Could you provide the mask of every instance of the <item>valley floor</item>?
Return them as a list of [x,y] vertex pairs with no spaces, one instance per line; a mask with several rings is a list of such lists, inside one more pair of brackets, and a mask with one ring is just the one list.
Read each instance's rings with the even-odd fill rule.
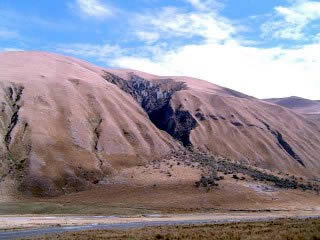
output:
[[[57,239],[153,239],[197,239],[197,235],[204,239],[213,239],[209,236],[217,236],[222,232],[212,225],[197,227],[187,227],[182,232],[183,227],[178,227],[179,231],[175,233],[175,227],[167,227],[151,229],[109,232],[101,231],[101,229],[109,230],[139,228],[162,225],[207,224],[217,223],[222,224],[233,222],[275,221],[279,219],[288,218],[300,219],[298,224],[292,223],[294,227],[288,232],[289,236],[298,231],[303,234],[302,228],[309,229],[313,235],[303,235],[299,238],[287,238],[291,239],[318,239],[313,237],[319,233],[319,221],[315,219],[307,224],[302,219],[309,217],[320,218],[320,199],[317,193],[310,191],[283,189],[276,188],[267,183],[234,179],[230,176],[219,182],[219,186],[208,189],[195,187],[193,183],[198,179],[196,175],[194,180],[177,182],[174,175],[163,182],[159,182],[144,184],[133,184],[116,182],[97,186],[90,190],[66,195],[54,198],[38,198],[23,196],[18,197],[16,201],[0,203],[0,239],[11,239],[15,236],[22,237],[36,237],[47,233],[54,234]],[[239,234],[246,240],[249,234],[247,226],[251,226],[252,239],[264,239],[256,237],[259,231],[264,232],[270,237],[277,233],[279,225],[260,224],[254,225],[250,224],[232,226],[223,225],[227,235],[223,239],[242,239],[234,237]],[[91,232],[66,234],[66,231],[76,232],[82,230],[96,230]],[[283,226],[288,228],[291,223],[283,222]],[[158,179],[157,175],[150,175],[149,181],[153,177]],[[280,236],[286,236],[287,232]],[[288,239],[286,238],[273,238],[277,239]],[[199,232],[204,232],[202,236]]]
[[[210,158],[192,156],[181,160],[167,160],[121,170],[116,174],[85,191],[72,193],[50,198],[28,196],[18,192],[11,196],[2,194],[0,198],[0,226],[3,239],[9,239],[16,234],[20,237],[31,237],[46,233],[59,234],[58,239],[99,239],[93,236],[101,236],[100,239],[154,239],[197,239],[199,231],[208,232],[201,239],[211,239],[207,236],[218,236],[220,230],[212,226],[187,227],[187,235],[174,235],[174,227],[164,228],[163,233],[157,228],[153,230],[129,230],[128,234],[121,232],[114,233],[99,231],[103,229],[119,229],[139,228],[148,226],[169,225],[226,223],[235,222],[275,221],[286,218],[300,219],[296,229],[301,230],[306,223],[301,220],[310,217],[320,218],[320,198],[317,184],[308,179],[301,176],[290,176],[286,174],[225,161],[214,161]],[[232,233],[233,229],[238,234],[250,234],[245,228],[252,223],[233,227],[226,227],[224,231]],[[277,233],[277,224],[271,231],[268,224],[256,228],[250,232],[263,231]],[[65,230],[73,231],[86,230],[97,230],[93,232],[64,235]],[[307,227],[312,232],[314,228],[312,220]],[[19,235],[23,229],[32,235]],[[315,229],[319,230],[319,222],[315,218]],[[318,239],[301,237],[289,239]],[[219,239],[240,239],[232,237]],[[160,231],[159,236],[151,235]],[[269,235],[275,239],[284,239]],[[292,224],[285,221],[281,224]],[[39,230],[30,230],[35,228]]]
[[[41,225],[49,222],[54,223],[76,224],[87,223],[82,227],[78,225],[66,227],[60,226],[41,228],[33,230],[0,231],[0,239],[65,239],[72,240],[77,239],[81,240],[98,239],[205,239],[218,239],[222,240],[229,239],[306,239],[315,240],[320,239],[320,225],[319,212],[314,212],[312,217],[301,216],[306,213],[294,213],[289,213],[226,213],[204,214],[182,215],[133,217],[132,218],[82,217],[24,217],[22,222],[22,217],[11,217],[12,222],[16,222],[20,223],[29,221]],[[4,221],[5,217],[2,217],[0,221]]]
[[213,211],[209,213],[177,214],[154,214],[142,215],[120,216],[99,216],[59,215],[43,215],[5,216],[0,216],[0,230],[5,231],[16,229],[24,229],[39,228],[68,226],[99,226],[103,228],[104,225],[111,226],[115,224],[140,224],[143,226],[151,223],[162,225],[161,222],[165,225],[188,223],[223,223],[234,222],[257,221],[267,221],[275,219],[290,218],[316,218],[320,217],[320,211],[262,211],[264,210],[256,211],[246,211]]

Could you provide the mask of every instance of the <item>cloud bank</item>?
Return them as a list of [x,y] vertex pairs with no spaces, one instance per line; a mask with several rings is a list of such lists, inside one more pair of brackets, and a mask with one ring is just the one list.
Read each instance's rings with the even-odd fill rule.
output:
[[[314,35],[306,42],[292,46],[265,46],[254,40],[245,37],[245,31],[250,31],[247,26],[242,26],[223,16],[220,11],[221,7],[216,1],[185,0],[192,6],[192,10],[179,9],[172,6],[163,7],[157,11],[147,12],[136,14],[131,25],[134,36],[141,44],[134,47],[129,47],[89,45],[79,45],[69,46],[67,51],[60,50],[64,52],[86,57],[96,55],[101,62],[112,67],[129,68],[160,75],[183,75],[203,79],[227,87],[234,89],[259,98],[282,97],[297,95],[312,99],[318,99],[320,86],[319,72],[320,66],[320,34]],[[261,25],[262,43],[269,34],[274,38],[281,38],[295,40],[306,37],[305,28],[314,21],[320,18],[320,3],[314,1],[298,0],[290,2],[290,6],[276,6],[270,15],[276,16],[275,20],[266,19]]]

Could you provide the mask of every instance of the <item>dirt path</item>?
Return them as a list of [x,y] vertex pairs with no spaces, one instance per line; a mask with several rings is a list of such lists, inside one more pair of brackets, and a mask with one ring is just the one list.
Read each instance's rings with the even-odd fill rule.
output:
[[207,214],[194,214],[172,215],[151,215],[128,217],[102,216],[4,216],[0,217],[0,239],[15,239],[25,237],[30,237],[48,234],[54,234],[66,232],[72,232],[88,230],[99,230],[104,229],[108,230],[113,229],[122,229],[137,228],[149,226],[174,225],[193,224],[216,223],[216,224],[236,222],[248,222],[269,221],[284,218],[320,218],[320,211],[292,211],[288,212],[277,211],[273,212],[219,212]]

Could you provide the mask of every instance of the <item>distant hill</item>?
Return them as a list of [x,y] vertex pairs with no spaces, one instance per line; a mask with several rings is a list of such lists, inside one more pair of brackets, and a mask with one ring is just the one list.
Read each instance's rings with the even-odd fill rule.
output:
[[284,98],[282,98],[264,99],[265,101],[279,105],[296,111],[301,113],[308,114],[320,114],[320,100],[311,100],[298,97],[294,96],[290,97]]

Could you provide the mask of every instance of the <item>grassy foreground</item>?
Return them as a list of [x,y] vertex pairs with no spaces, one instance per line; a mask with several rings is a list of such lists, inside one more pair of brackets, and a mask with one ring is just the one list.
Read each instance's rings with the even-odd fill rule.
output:
[[149,239],[162,239],[166,240],[191,239],[229,240],[234,239],[238,240],[242,239],[255,240],[265,240],[269,239],[276,240],[320,240],[320,219],[296,220],[278,220],[270,222],[258,223],[234,223],[230,224],[208,225],[171,226],[159,227],[148,227],[140,229],[112,231],[91,231],[75,233],[69,233],[52,236],[44,236],[36,238],[32,238],[33,240],[48,239],[79,240],[118,239],[142,240]]

